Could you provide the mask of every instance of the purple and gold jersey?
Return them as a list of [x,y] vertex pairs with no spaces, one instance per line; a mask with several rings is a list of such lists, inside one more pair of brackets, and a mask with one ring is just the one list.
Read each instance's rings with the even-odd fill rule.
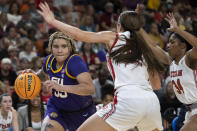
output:
[[[76,77],[80,74],[84,72],[88,72],[88,69],[86,64],[81,58],[81,57],[76,54],[71,54],[65,61],[63,65],[58,69],[56,69],[56,60],[54,56],[52,55],[47,56],[44,63],[43,67],[43,71],[50,76],[50,80],[56,81],[57,82],[62,85],[75,85],[79,84],[76,79]],[[52,91],[52,95],[48,102],[49,105],[54,105],[57,109],[70,112],[74,111],[78,111],[85,108],[93,103],[92,101],[92,97],[90,96],[82,96],[70,93],[65,92],[57,91],[54,89]]]

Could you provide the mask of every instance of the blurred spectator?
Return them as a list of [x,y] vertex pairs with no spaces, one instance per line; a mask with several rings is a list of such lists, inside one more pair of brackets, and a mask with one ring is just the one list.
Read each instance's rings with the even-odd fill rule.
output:
[[88,64],[86,65],[99,64],[100,62],[96,53],[93,52],[95,51],[93,51],[91,43],[83,43],[83,45],[82,45],[80,54],[85,62]]
[[12,63],[11,62],[14,71],[17,71],[17,67],[19,66],[19,61],[20,63],[19,58],[19,52],[18,54],[19,48],[18,50],[17,46],[13,45],[11,45],[8,47],[8,51],[9,57],[10,58]]
[[148,9],[152,10],[157,11],[160,5],[160,0],[148,0],[147,5]]
[[7,15],[8,15],[8,21],[13,22],[16,26],[18,23],[22,18],[22,16],[20,14],[20,7],[18,3],[14,2],[12,3],[11,3],[9,7],[9,11]]
[[179,131],[184,124],[185,116],[187,110],[186,109],[185,105],[182,105],[179,114],[178,112],[178,116],[174,118],[173,122],[172,123],[172,127],[173,131]]
[[13,86],[16,78],[17,77],[16,72],[12,70],[11,64],[11,60],[8,58],[3,58],[1,61],[1,65],[0,76],[0,80],[8,79],[7,80],[9,81],[9,85]]
[[178,108],[180,108],[182,104],[178,101],[175,95],[174,90],[173,91],[171,80],[169,76],[168,78],[166,78],[164,86],[165,92],[165,94],[159,98],[161,107],[161,111],[162,117],[164,120],[165,127],[169,127],[169,125],[177,114],[178,110]]
[[88,5],[87,5],[86,9],[88,10],[84,13],[87,13],[84,15],[88,15],[93,17],[93,21],[96,27],[96,31],[98,27],[99,30],[99,22],[98,24],[99,20],[99,14],[95,12],[95,11],[94,7],[90,4]]
[[27,101],[25,99],[21,98],[17,95],[15,91],[14,90],[11,96],[12,96],[14,110],[15,108],[17,111],[18,108],[27,104]]
[[46,109],[43,104],[41,95],[39,95],[34,98],[30,100],[28,100],[28,105],[23,106],[18,108],[18,112],[19,124],[20,130],[27,131],[32,130],[36,131],[40,131],[41,129],[41,121],[43,120],[45,111]]
[[32,60],[32,67],[33,65],[32,69],[36,72],[39,71],[42,67],[43,61],[41,57],[37,56],[35,57],[33,57]]
[[12,25],[13,27],[13,23],[8,21],[7,14],[6,12],[1,12],[0,17],[0,38],[1,38],[6,34],[6,30],[9,25]]
[[93,95],[93,99],[94,98],[96,103],[100,103],[101,102],[102,94],[102,89],[105,85],[109,84],[113,86],[113,81],[112,81],[108,79],[109,75],[108,71],[103,68],[99,71],[98,76],[99,77],[93,80],[93,81],[95,89],[95,94]]
[[66,12],[70,9],[67,9],[73,6],[72,1],[73,0],[55,0],[54,2],[53,0],[54,7],[55,7],[60,11],[64,11],[62,12],[66,11]]
[[8,47],[13,44],[11,42],[7,37],[3,37],[0,41],[0,52],[1,56],[0,54],[0,60],[5,57],[8,57]]
[[165,45],[164,43],[165,37],[161,34],[159,32],[158,27],[156,23],[152,23],[150,26],[149,31],[149,35],[153,40],[157,42],[160,47],[164,49]]
[[35,48],[32,41],[30,40],[29,40],[25,43],[24,48],[25,48],[23,52],[22,50],[19,54],[19,59],[21,59],[26,58],[30,63],[32,61],[33,57],[36,57],[37,55],[33,50],[33,48]]
[[137,3],[142,3],[140,2],[144,0],[132,0],[132,2],[129,0],[123,0],[123,5],[125,6],[130,10],[134,10],[136,7]]
[[113,4],[109,2],[105,4],[105,12],[102,13],[99,21],[100,23],[101,29],[99,30],[109,30],[115,26],[115,21],[116,21],[118,17],[117,15],[113,13]]
[[93,6],[97,13],[98,12],[105,10],[104,9],[103,4],[104,6],[107,2],[107,0],[99,0],[99,2],[94,0],[87,0],[92,6],[93,4]]
[[109,103],[113,101],[113,87],[114,89],[113,85],[109,84],[108,84],[104,86],[102,90],[103,94],[102,95],[102,99],[101,104],[99,104],[96,106],[97,110],[101,109],[102,108],[108,104]]
[[161,22],[163,18],[164,19],[165,18],[168,12],[167,4],[165,3],[161,3],[158,10],[155,14],[155,19],[157,23]]
[[79,19],[78,15],[74,12],[70,11],[71,12],[66,13],[63,18],[65,23],[70,24],[77,27],[79,26]]
[[8,4],[9,0],[0,0],[0,12],[8,12],[9,6],[9,2]]
[[6,131],[11,130],[11,128],[12,126],[14,131],[19,131],[18,117],[17,113],[15,109],[13,109],[12,104],[12,99],[10,95],[11,94],[4,94],[0,95],[0,108],[1,106],[0,115],[0,130],[2,131]]
[[47,89],[46,87],[42,85],[42,91],[41,96],[42,94],[43,104],[45,104],[46,105],[48,100],[51,96],[52,94],[51,90]]
[[28,30],[31,29],[37,29],[37,24],[32,21],[32,19],[30,19],[29,10],[28,12],[27,10],[23,12],[22,15],[22,19],[18,22],[17,27],[19,30],[18,31],[20,32],[21,36],[26,37],[28,36]]
[[9,25],[7,28],[6,33],[7,31],[7,39],[8,37],[9,41],[13,42],[11,43],[15,45],[17,44],[19,43],[17,43],[20,37],[19,33],[17,32],[17,28],[15,26]]
[[98,25],[97,27],[94,23],[94,20],[92,16],[90,15],[85,15],[82,19],[80,27],[80,29],[86,31],[97,32],[98,30]]
[[27,58],[23,58],[21,59],[20,60],[20,65],[18,67],[17,71],[23,70],[31,68],[31,66],[32,66],[30,62]]
[[35,38],[36,34],[36,30],[33,28],[29,28],[27,31],[27,35],[28,39],[34,42],[35,44],[36,40],[36,36]]
[[42,18],[38,13],[36,7],[35,0],[29,0],[28,5],[29,8],[28,9],[30,12],[29,11],[30,15],[29,13],[30,17],[30,18],[34,24],[35,22],[36,26],[37,24],[43,22]]

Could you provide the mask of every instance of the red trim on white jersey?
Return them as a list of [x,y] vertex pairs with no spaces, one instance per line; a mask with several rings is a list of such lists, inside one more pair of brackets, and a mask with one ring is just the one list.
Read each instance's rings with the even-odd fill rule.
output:
[[[108,60],[110,67],[113,78],[114,82],[115,80],[115,75],[114,68],[113,67],[111,58],[109,56]],[[119,34],[117,32],[116,34],[116,38],[111,48],[110,49],[109,54],[113,48],[116,44],[117,43]]]
[[110,66],[111,71],[113,78],[114,82],[115,80],[115,74],[114,70],[111,59],[109,56],[108,62]]
[[115,45],[117,43],[119,34],[117,33],[116,32],[116,37],[114,42],[109,51],[110,53],[112,49]]
[[194,79],[196,86],[197,88],[197,70],[195,70],[193,71]]

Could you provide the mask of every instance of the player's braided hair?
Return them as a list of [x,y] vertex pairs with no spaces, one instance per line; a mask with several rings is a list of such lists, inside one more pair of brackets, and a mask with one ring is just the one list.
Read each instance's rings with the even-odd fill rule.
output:
[[76,53],[77,51],[76,50],[75,43],[74,39],[70,37],[62,32],[56,32],[52,34],[49,39],[49,45],[48,45],[51,52],[52,50],[52,45],[54,40],[57,39],[63,39],[67,41],[70,45],[68,45],[69,49],[71,53]]

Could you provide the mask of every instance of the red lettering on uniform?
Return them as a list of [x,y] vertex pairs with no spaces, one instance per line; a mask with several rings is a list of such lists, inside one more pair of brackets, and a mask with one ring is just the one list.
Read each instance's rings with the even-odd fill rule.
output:
[[177,70],[179,71],[172,71],[170,72],[170,76],[173,77],[182,76],[182,70]]
[[1,124],[0,123],[0,127],[3,129],[8,128],[12,125],[10,123],[5,125]]
[[178,70],[178,76],[182,76],[182,70]]

